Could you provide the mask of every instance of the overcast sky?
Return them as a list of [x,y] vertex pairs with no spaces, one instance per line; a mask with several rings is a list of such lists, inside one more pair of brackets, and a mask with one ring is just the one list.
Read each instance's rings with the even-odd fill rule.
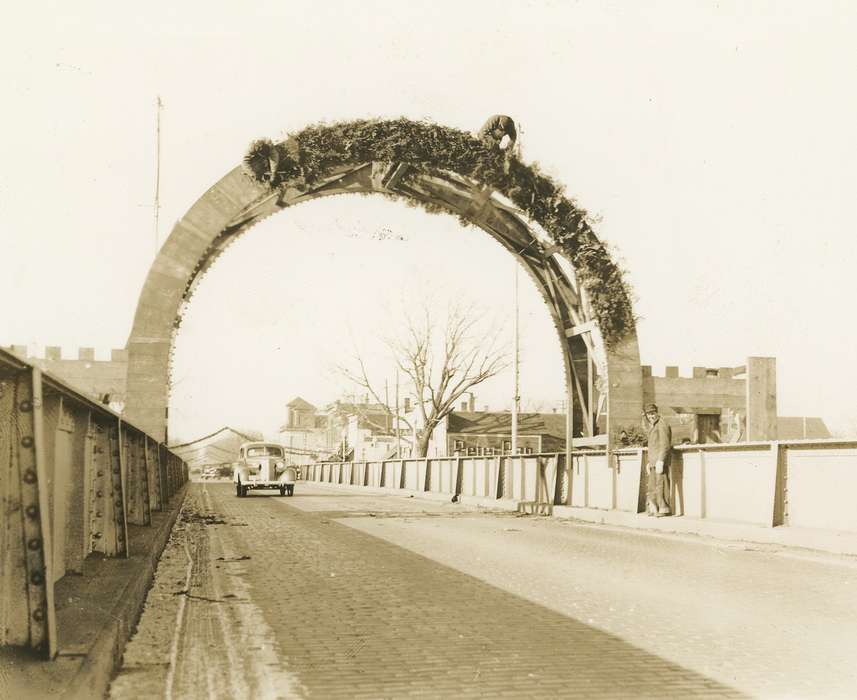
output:
[[[521,125],[523,158],[538,163],[600,221],[595,231],[616,248],[636,289],[641,357],[662,373],[664,365],[740,365],[748,355],[776,355],[781,415],[823,415],[831,424],[857,423],[854,303],[857,296],[857,90],[857,4],[848,2],[334,2],[144,2],[129,10],[116,3],[27,3],[7,11],[0,43],[0,74],[4,91],[0,144],[0,232],[4,269],[0,279],[0,344],[123,347],[128,337],[137,298],[155,253],[152,207],[155,173],[155,96],[163,98],[160,243],[199,195],[237,164],[253,138],[282,136],[312,122],[406,116],[474,131],[493,113],[508,113]],[[227,423],[270,430],[284,419],[283,403],[296,394],[318,404],[336,397],[339,387],[326,368],[349,350],[348,337],[366,338],[390,316],[384,302],[409,303],[430,288],[441,305],[450,297],[470,299],[507,319],[514,277],[511,259],[487,234],[383,200],[337,198],[308,203],[263,222],[231,247],[202,282],[178,338],[171,433],[189,438]],[[563,396],[560,356],[546,312],[526,281],[522,286],[523,400],[547,405]],[[499,409],[511,394],[509,380],[481,391],[477,401]]]

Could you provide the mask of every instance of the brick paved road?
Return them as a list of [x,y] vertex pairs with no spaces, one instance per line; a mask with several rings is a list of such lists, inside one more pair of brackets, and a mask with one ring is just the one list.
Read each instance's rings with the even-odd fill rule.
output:
[[125,654],[125,667],[112,688],[112,698],[305,697],[329,698],[456,697],[854,697],[857,693],[854,665],[857,613],[854,603],[857,569],[849,561],[820,561],[728,546],[641,535],[538,518],[486,513],[448,503],[360,494],[300,483],[293,499],[257,495],[237,500],[228,484],[193,486],[184,518],[167,551],[138,632]]

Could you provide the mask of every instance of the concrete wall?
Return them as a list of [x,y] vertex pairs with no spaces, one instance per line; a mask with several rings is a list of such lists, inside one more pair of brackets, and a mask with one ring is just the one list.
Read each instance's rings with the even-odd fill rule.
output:
[[44,350],[44,357],[31,356],[25,345],[13,345],[9,349],[13,354],[38,366],[43,370],[52,374],[78,391],[100,402],[105,394],[109,395],[111,407],[115,410],[123,407],[125,402],[128,355],[126,349],[112,349],[110,360],[96,360],[94,348],[78,348],[77,358],[64,358],[60,346],[47,346]]
[[857,458],[854,447],[849,444],[828,443],[824,445],[800,442],[786,446],[782,479],[787,495],[784,516],[789,525],[800,527],[821,528],[853,532],[857,531],[857,509],[854,505],[854,496],[857,491]]
[[[726,408],[745,411],[747,381],[743,378],[736,378],[731,368],[710,369],[702,367],[693,367],[693,377],[680,377],[677,367],[667,367],[664,376],[653,376],[651,366],[642,366],[642,374],[644,403],[656,403],[663,415],[681,412],[703,412],[695,409]],[[691,409],[677,412],[677,408]],[[717,376],[708,373],[712,371],[718,372]]]
[[[766,527],[783,526],[821,529],[857,533],[857,510],[853,506],[853,494],[857,492],[857,441],[810,440],[802,441],[697,445],[674,448],[671,471],[673,515]],[[640,513],[644,507],[646,449],[624,449],[607,455],[604,451],[576,452],[567,468],[564,454],[408,459],[353,464],[345,463],[311,465],[306,472],[308,480],[419,492],[432,492],[493,500],[504,499],[517,502]]]
[[641,366],[644,403],[654,403],[673,428],[674,442],[679,443],[685,437],[696,443],[698,435],[693,433],[698,426],[694,417],[700,415],[719,416],[717,431],[722,442],[773,440],[778,438],[776,387],[776,364],[774,358],[748,357],[744,366],[711,368],[705,367],[693,367],[691,376],[680,376],[678,366],[667,366],[663,376],[653,376],[651,366]]

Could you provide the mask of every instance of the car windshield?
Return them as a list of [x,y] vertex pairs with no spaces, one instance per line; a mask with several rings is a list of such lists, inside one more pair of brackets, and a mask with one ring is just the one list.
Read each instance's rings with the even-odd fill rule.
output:
[[259,446],[255,447],[251,447],[247,448],[247,456],[250,457],[269,456],[282,457],[282,450],[280,447],[270,446]]

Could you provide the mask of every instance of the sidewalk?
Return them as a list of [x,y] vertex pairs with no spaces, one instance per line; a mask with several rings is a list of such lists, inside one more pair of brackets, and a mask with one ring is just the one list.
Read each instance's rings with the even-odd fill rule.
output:
[[561,506],[553,506],[553,517],[568,518],[589,523],[641,530],[656,535],[693,535],[728,541],[780,546],[857,557],[857,533],[840,532],[783,526],[771,527],[694,518],[685,516],[649,517],[644,513],[633,513]]
[[55,596],[57,613],[58,655],[53,661],[42,660],[27,650],[0,648],[0,698],[32,699],[61,698],[65,700],[99,698],[104,695],[127,640],[133,631],[145,600],[154,571],[180,510],[187,489],[186,485],[173,498],[166,512],[152,512],[152,526],[129,526],[129,546],[131,555],[128,559],[109,558],[93,555],[86,559],[82,575],[66,575],[55,586]]
[[[682,535],[708,538],[726,541],[769,545],[822,552],[829,554],[857,557],[857,533],[841,532],[783,526],[767,527],[748,524],[692,518],[687,516],[649,517],[644,513],[636,513],[564,506],[552,506],[552,517],[606,526],[632,529],[658,536]],[[336,489],[358,490],[363,493],[380,494],[450,502],[450,494],[334,484],[322,482],[298,482]],[[512,511],[532,511],[533,503],[503,499],[493,499],[468,496],[459,496],[460,504],[495,510]]]

